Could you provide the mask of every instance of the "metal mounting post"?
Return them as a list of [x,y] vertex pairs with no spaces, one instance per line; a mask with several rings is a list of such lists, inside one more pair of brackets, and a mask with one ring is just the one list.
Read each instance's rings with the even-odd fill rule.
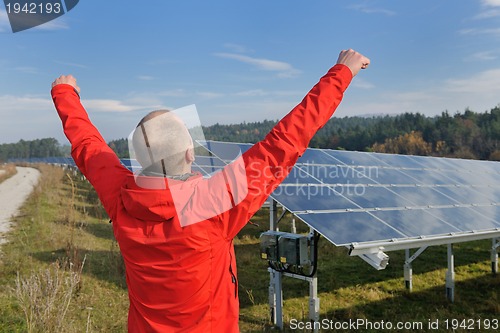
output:
[[[309,317],[310,321],[314,323],[319,322],[320,301],[318,297],[317,290],[317,280],[316,273],[309,281]],[[318,330],[317,325],[314,325],[314,332],[318,332]]]
[[269,299],[271,316],[271,320],[275,326],[282,330],[283,328],[283,302],[282,279],[282,273],[269,268],[269,270],[271,277],[269,289]]
[[270,206],[270,226],[269,230],[276,231],[277,231],[277,220],[278,222],[277,213],[277,204],[276,200],[272,199]]
[[446,275],[446,295],[449,301],[454,302],[454,288],[455,282],[454,261],[453,248],[453,244],[448,244],[447,254],[448,260],[448,269]]
[[497,250],[500,246],[500,238],[495,238],[493,239],[492,240],[491,259],[491,264],[492,272],[495,276],[498,272],[498,254]]
[[410,254],[410,250],[409,249],[405,249],[405,256],[406,260],[404,266],[404,274],[405,286],[407,290],[411,292],[412,290],[412,266],[411,261],[409,261]]

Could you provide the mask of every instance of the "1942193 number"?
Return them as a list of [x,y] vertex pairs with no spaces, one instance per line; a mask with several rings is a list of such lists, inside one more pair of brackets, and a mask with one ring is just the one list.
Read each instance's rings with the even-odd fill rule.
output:
[[58,14],[62,12],[61,3],[57,2],[51,3],[52,2],[42,3],[26,3],[22,4],[16,2],[12,3],[8,2],[10,3],[6,3],[6,10],[8,14],[18,14],[22,13],[27,14]]

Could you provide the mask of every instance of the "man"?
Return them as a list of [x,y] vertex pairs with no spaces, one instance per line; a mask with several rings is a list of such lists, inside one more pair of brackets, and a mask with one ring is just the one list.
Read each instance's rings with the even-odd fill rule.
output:
[[[328,71],[297,106],[277,124],[263,140],[254,145],[241,156],[246,188],[242,199],[234,202],[235,190],[225,183],[215,188],[213,180],[188,173],[193,157],[190,141],[180,151],[181,166],[174,171],[161,164],[166,160],[151,144],[155,138],[164,134],[160,125],[154,130],[142,130],[146,123],[169,113],[150,114],[140,123],[135,131],[149,155],[144,155],[143,160],[152,159],[143,168],[154,167],[156,172],[136,176],[122,166],[116,156],[92,124],[79,100],[79,89],[73,76],[61,76],[52,83],[52,96],[66,135],[72,145],[72,156],[81,171],[93,185],[113,224],[113,230],[125,262],[130,304],[128,322],[128,332],[238,332],[239,304],[235,256],[232,240],[264,202],[268,196],[284,179],[291,168],[307,147],[312,137],[332,116],[352,78],[370,63],[369,59],[353,50],[344,50],[340,54],[336,65]],[[216,214],[195,214],[197,210],[209,210],[223,194],[232,200],[227,209],[218,209]],[[175,201],[185,188],[190,194],[179,211]],[[185,224],[186,217],[199,220]],[[164,121],[165,125],[176,122],[174,118]],[[162,186],[147,186],[151,182]],[[172,156],[172,152],[165,152],[165,156]]]

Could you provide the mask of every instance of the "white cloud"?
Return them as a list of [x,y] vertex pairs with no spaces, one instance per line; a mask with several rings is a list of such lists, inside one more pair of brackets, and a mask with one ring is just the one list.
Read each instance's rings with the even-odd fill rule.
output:
[[235,96],[244,97],[259,97],[268,95],[268,93],[261,89],[254,89],[252,90],[248,90],[235,93]]
[[476,28],[473,28],[469,29],[464,29],[459,31],[460,34],[465,35],[470,35],[474,36],[479,35],[494,35],[500,37],[500,28],[486,28],[482,29]]
[[82,64],[69,62],[61,61],[54,61],[54,63],[65,66],[72,67],[82,68],[85,69],[89,67],[87,66]]
[[[82,103],[89,112],[124,112],[137,111],[162,108],[160,104],[157,100],[152,100],[139,97],[135,97],[123,101],[111,99],[86,99],[82,100]],[[0,114],[6,116],[15,112],[25,112],[32,113],[40,111],[54,111],[54,106],[50,98],[42,97],[35,95],[16,96],[10,95],[0,96]]]
[[0,96],[0,112],[3,116],[7,116],[13,112],[35,112],[42,111],[53,110],[53,105],[52,101],[48,98],[43,98],[39,96],[32,95],[18,96],[8,95]]
[[0,33],[3,32],[5,32],[12,31],[10,25],[10,21],[9,23],[7,12],[1,9],[0,10]]
[[205,116],[207,124],[212,124],[217,122],[223,124],[240,123],[243,121],[252,121],[273,120],[280,119],[284,116],[296,105],[296,101],[256,100],[258,101],[248,101],[244,103],[234,102],[229,102],[215,105],[213,110],[216,110]]
[[483,71],[471,77],[458,79],[449,79],[444,83],[446,83],[445,90],[447,91],[459,93],[474,93],[479,95],[492,94],[496,94],[500,101],[500,68]]
[[259,69],[267,71],[273,71],[278,72],[278,77],[294,77],[301,73],[301,72],[288,63],[279,61],[261,58],[255,58],[244,55],[231,53],[216,53],[215,56],[223,58],[237,60],[237,61],[249,64]]
[[159,93],[158,95],[162,96],[173,97],[183,97],[187,96],[187,92],[183,89],[174,89],[170,90],[166,90]]
[[358,78],[358,77],[353,81],[352,86],[354,87],[364,89],[372,89],[375,87],[374,84],[371,83],[361,78]]
[[474,53],[464,59],[467,61],[488,61],[498,59],[498,55],[495,52],[491,51],[482,51],[484,52],[480,52]]
[[201,97],[209,99],[224,97],[224,94],[220,93],[212,92],[197,92],[196,94]]
[[482,6],[481,12],[473,17],[473,19],[477,20],[488,19],[500,16],[500,0],[482,0],[480,1]]
[[484,11],[473,17],[473,19],[479,20],[483,19],[487,19],[496,17],[500,16],[500,10],[496,9],[491,9],[491,8],[485,11]]
[[22,67],[18,67],[12,68],[15,70],[22,73],[27,74],[38,74],[40,73],[38,69],[34,67],[26,66],[20,66]]
[[69,25],[62,18],[58,18],[43,24],[37,26],[31,29],[36,30],[51,31],[58,30],[62,30],[69,29]]
[[481,3],[486,6],[496,7],[500,7],[500,0],[481,0]]
[[366,4],[357,4],[355,5],[349,6],[349,8],[363,13],[370,14],[382,14],[388,16],[392,16],[396,15],[396,12],[389,10],[381,8],[377,8],[369,6]]
[[230,43],[225,43],[223,46],[233,52],[240,53],[246,53],[253,52],[253,51],[242,45]]
[[111,99],[89,99],[87,100],[82,100],[82,103],[89,112],[128,112],[145,110],[149,110],[161,108],[159,105],[141,104],[129,103],[131,102]]
[[476,112],[483,112],[489,110],[500,103],[500,68],[497,68],[458,78],[450,78],[428,85],[425,89],[407,90],[396,90],[379,92],[375,91],[367,93],[351,90],[349,98],[344,98],[337,116],[396,114],[406,112],[419,112],[430,116],[439,114],[447,109],[450,113],[461,112],[468,108]]

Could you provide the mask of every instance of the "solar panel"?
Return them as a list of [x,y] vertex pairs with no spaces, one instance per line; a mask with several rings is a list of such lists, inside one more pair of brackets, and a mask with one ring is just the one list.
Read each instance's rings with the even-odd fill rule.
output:
[[[430,157],[344,151],[324,149],[307,149],[288,177],[270,196],[276,201],[337,246],[346,246],[362,243],[384,242],[388,245],[411,239],[424,239],[483,231],[500,232],[500,164],[496,162]],[[246,150],[251,145],[208,141],[204,145],[220,162],[229,163],[235,156],[234,151],[228,155],[228,148]]]

